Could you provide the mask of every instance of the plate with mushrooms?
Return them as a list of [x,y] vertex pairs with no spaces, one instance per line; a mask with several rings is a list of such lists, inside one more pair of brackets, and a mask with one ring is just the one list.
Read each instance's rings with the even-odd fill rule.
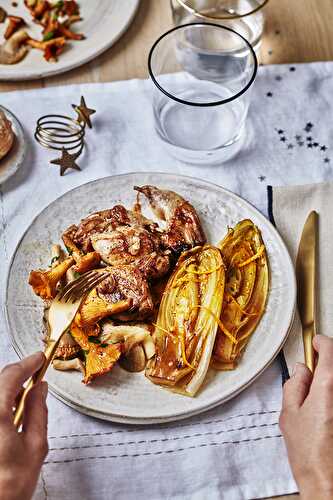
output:
[[89,268],[103,273],[103,280],[86,294],[72,323],[64,335],[47,376],[51,392],[59,399],[79,411],[102,419],[125,423],[148,424],[177,420],[208,410],[232,398],[254,381],[274,359],[287,337],[294,316],[296,288],[293,268],[287,249],[273,226],[250,204],[223,188],[201,180],[178,175],[140,172],[99,179],[74,189],[52,203],[37,216],[21,239],[12,260],[7,280],[6,303],[7,323],[14,348],[21,357],[42,348],[48,337],[48,308],[51,300],[66,283],[80,278]]
[[97,9],[95,2],[84,0],[19,0],[15,2],[4,0],[0,7],[0,80],[27,80],[50,76],[70,70],[93,59],[112,45],[125,31],[135,15],[140,0],[99,0]]

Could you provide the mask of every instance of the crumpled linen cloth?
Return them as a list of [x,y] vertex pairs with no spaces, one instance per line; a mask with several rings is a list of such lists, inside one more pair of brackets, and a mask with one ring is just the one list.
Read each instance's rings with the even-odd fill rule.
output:
[[[165,171],[191,175],[213,181],[243,196],[263,212],[267,213],[266,186],[309,183],[332,179],[332,162],[333,131],[330,127],[332,113],[333,63],[315,63],[261,67],[253,89],[251,106],[247,123],[247,137],[240,155],[227,163],[215,167],[189,166],[168,156],[155,134],[151,98],[151,82],[138,80],[101,84],[88,84],[0,94],[0,103],[14,112],[23,124],[28,143],[28,153],[22,169],[0,188],[0,228],[1,299],[4,304],[5,277],[9,261],[17,243],[34,216],[53,200],[75,186],[99,177],[133,171]],[[279,365],[276,361],[257,381],[233,400],[209,412],[184,421],[151,427],[133,427],[99,421],[80,414],[49,395],[49,454],[43,467],[35,499],[98,500],[113,498],[130,500],[147,498],[156,499],[247,499],[291,493],[297,490],[289,468],[284,444],[278,425],[278,419],[281,401],[281,374]],[[88,105],[96,110],[93,130],[87,130],[87,150],[79,160],[82,170],[60,177],[56,166],[48,164],[56,155],[38,145],[33,138],[36,119],[47,113],[72,114],[71,104],[78,102],[82,93]],[[7,334],[2,310],[0,324],[0,366],[16,359]]]

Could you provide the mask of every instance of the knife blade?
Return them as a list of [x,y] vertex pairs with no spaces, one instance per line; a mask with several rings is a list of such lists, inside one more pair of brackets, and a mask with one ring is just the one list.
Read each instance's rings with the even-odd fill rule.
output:
[[303,229],[299,245],[296,263],[297,291],[297,301],[299,313],[302,325],[302,331],[305,362],[306,366],[313,372],[314,368],[314,352],[312,342],[313,338],[316,333],[316,276],[317,246],[318,222],[318,212],[312,211],[308,216]]

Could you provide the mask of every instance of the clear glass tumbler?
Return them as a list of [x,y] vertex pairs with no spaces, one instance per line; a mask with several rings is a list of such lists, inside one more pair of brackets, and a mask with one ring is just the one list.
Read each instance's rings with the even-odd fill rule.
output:
[[148,61],[149,73],[154,85],[152,97],[156,132],[171,155],[187,163],[200,164],[217,164],[230,159],[241,149],[244,127],[250,100],[250,88],[255,78],[258,64],[255,52],[250,43],[242,36],[230,28],[210,23],[189,23],[172,29],[164,34],[155,42],[150,51]]
[[173,19],[175,26],[192,22],[212,22],[218,24],[222,24],[235,30],[247,39],[251,44],[256,52],[259,49],[264,27],[264,12],[262,8],[267,4],[268,0],[170,0]]

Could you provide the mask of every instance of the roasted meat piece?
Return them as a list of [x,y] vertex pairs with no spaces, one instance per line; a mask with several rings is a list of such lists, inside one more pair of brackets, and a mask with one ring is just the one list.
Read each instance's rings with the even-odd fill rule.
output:
[[177,253],[197,245],[202,245],[207,241],[198,216],[193,206],[174,191],[162,190],[150,185],[140,187],[135,186],[134,189],[143,194],[147,199],[155,215],[161,220],[166,221],[166,228],[161,235],[161,241],[164,248],[170,249]]
[[157,228],[157,224],[147,219],[139,212],[128,210],[121,205],[117,205],[112,208],[94,213],[83,219],[78,226],[74,225],[70,226],[64,233],[67,237],[71,238],[77,247],[85,252],[85,253],[92,250],[91,236],[100,233],[109,233],[122,226],[135,226],[144,228],[152,232]]
[[90,238],[94,250],[99,253],[104,261],[110,265],[129,264],[141,257],[150,254],[159,250],[159,238],[140,226],[121,226],[108,233],[99,233],[93,234]]
[[142,320],[152,316],[154,305],[150,289],[146,278],[140,270],[133,266],[119,266],[110,268],[110,272],[111,276],[98,285],[97,290],[99,295],[109,302],[113,302],[121,300],[130,300],[131,305],[127,311],[117,315],[119,319],[126,320],[133,318],[137,320]]

